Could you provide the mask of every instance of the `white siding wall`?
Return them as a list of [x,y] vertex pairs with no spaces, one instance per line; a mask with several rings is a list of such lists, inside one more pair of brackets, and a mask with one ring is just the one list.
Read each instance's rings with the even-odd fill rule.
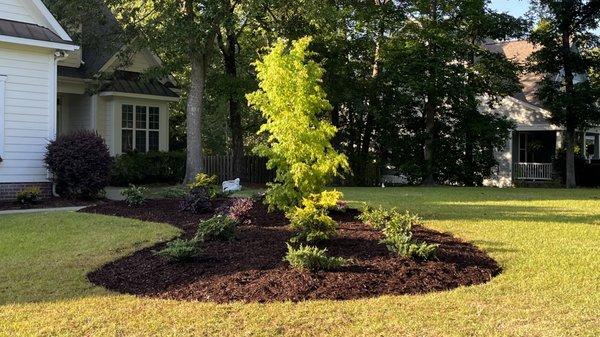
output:
[[90,95],[68,95],[68,99],[67,99],[69,119],[69,125],[68,129],[72,132],[78,130],[89,130],[93,129],[91,108],[92,102]]
[[25,8],[21,0],[0,0],[0,18],[16,21],[31,23],[36,23],[30,12]]
[[47,172],[43,164],[43,159],[46,144],[53,134],[55,128],[51,126],[55,117],[50,115],[52,101],[55,84],[51,83],[53,76],[54,59],[52,51],[48,50],[19,47],[8,44],[0,43],[0,75],[6,75],[5,106],[4,123],[0,135],[4,140],[4,162],[0,163],[0,182],[43,182],[47,180]]

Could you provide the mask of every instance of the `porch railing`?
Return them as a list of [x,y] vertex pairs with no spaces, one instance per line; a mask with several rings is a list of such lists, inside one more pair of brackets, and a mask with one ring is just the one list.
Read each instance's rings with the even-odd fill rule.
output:
[[552,180],[553,176],[553,163],[515,163],[513,169],[513,175],[514,179],[519,180]]

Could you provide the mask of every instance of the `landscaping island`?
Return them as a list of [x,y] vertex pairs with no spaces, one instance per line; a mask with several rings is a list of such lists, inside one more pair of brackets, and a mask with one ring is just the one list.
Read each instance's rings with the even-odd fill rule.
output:
[[[331,216],[339,225],[339,235],[319,245],[332,255],[352,259],[351,265],[331,271],[308,271],[295,269],[283,260],[286,253],[286,242],[294,235],[282,213],[269,213],[261,202],[253,202],[243,221],[235,228],[235,241],[204,241],[199,256],[184,262],[174,262],[153,253],[164,248],[166,243],[159,244],[108,264],[87,275],[91,282],[117,292],[168,299],[217,302],[222,303],[237,301],[252,302],[297,301],[321,299],[344,300],[374,297],[385,295],[414,294],[447,290],[459,287],[485,283],[501,271],[499,265],[485,253],[474,246],[448,235],[418,226],[413,228],[414,238],[421,241],[439,244],[435,258],[428,261],[403,258],[391,253],[380,242],[382,233],[357,220],[358,210],[332,211]],[[199,214],[179,210],[182,199],[147,200],[143,205],[133,207],[122,201],[104,203],[84,209],[83,212],[124,217],[147,221],[168,223],[181,229],[184,240],[193,237],[201,220],[210,218],[218,211],[225,210],[235,199],[221,198],[212,201],[214,210]]]

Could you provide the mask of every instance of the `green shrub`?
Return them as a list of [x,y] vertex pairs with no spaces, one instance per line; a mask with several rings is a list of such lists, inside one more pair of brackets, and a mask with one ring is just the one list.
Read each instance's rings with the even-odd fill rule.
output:
[[147,188],[139,186],[131,185],[125,189],[120,194],[125,197],[126,203],[131,206],[138,206],[143,204],[146,200],[145,193],[147,192]]
[[17,202],[24,205],[29,205],[34,204],[40,201],[41,196],[42,192],[41,189],[37,186],[28,186],[30,187],[26,187],[17,193],[16,198]]
[[127,186],[130,184],[150,184],[161,183],[170,184],[179,183],[184,180],[186,163],[186,154],[183,152],[152,152],[146,153],[132,152],[117,156],[115,159],[115,164],[111,172],[111,184],[114,186]]
[[224,241],[231,241],[235,239],[235,235],[236,221],[226,216],[222,215],[218,215],[210,219],[202,221],[199,224],[197,233],[194,240],[201,241],[215,240]]
[[175,199],[184,198],[188,193],[188,189],[187,189],[183,187],[170,187],[163,189],[159,194],[162,198],[169,199]]
[[52,180],[56,185],[56,189],[59,195],[66,197],[96,198],[109,183],[111,168],[113,164],[113,160],[110,155],[109,149],[104,140],[100,135],[92,131],[78,131],[71,134],[58,136],[55,140],[48,144],[44,161],[52,175]]
[[327,250],[311,246],[306,246],[300,245],[297,249],[288,244],[287,247],[287,253],[284,259],[286,261],[294,268],[312,271],[323,270],[325,271],[337,269],[341,267],[348,266],[352,262],[351,260],[339,257],[331,257],[327,255]]
[[217,181],[217,177],[215,176],[210,176],[204,173],[198,173],[195,178],[194,182],[190,184],[189,183],[189,188],[192,189],[207,188],[211,188],[215,185]]
[[313,202],[309,200],[305,200],[302,208],[297,207],[293,212],[289,212],[288,216],[291,222],[291,229],[299,233],[291,240],[294,242],[316,242],[330,239],[337,234],[337,224],[327,213],[326,209],[317,208],[317,205]]
[[180,210],[199,214],[208,212],[212,210],[212,193],[207,189],[201,188],[190,190],[183,200],[180,205]]
[[430,244],[423,242],[417,242],[413,239],[412,228],[416,225],[420,224],[421,220],[419,217],[408,212],[401,213],[394,209],[374,208],[366,207],[359,219],[376,229],[381,230],[384,237],[381,243],[386,245],[388,250],[402,257],[428,259],[434,256],[438,247],[438,244]]
[[193,239],[189,240],[177,239],[168,243],[165,248],[155,253],[155,255],[161,256],[167,258],[172,261],[184,261],[189,260],[199,255],[201,250],[200,250],[198,241]]
[[412,233],[408,232],[409,233],[395,233],[386,235],[384,239],[381,242],[386,245],[389,251],[397,254],[398,256],[410,258],[418,258],[426,260],[432,258],[435,254],[439,245],[435,244],[430,244],[423,242],[417,242],[413,241]]

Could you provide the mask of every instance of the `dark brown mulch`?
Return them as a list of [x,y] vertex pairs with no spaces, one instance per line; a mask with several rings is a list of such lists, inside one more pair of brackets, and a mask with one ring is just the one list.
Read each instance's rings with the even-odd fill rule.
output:
[[[379,243],[380,233],[355,220],[356,211],[333,214],[340,225],[340,236],[325,245],[332,256],[341,256],[353,259],[353,265],[337,271],[313,273],[295,270],[282,260],[286,251],[285,242],[292,236],[282,215],[267,215],[264,206],[258,206],[252,212],[251,225],[238,227],[235,242],[208,242],[204,244],[202,255],[190,262],[173,263],[154,255],[153,251],[161,249],[164,243],[140,251],[104,266],[88,275],[90,281],[111,290],[131,294],[169,299],[223,302],[242,301],[248,302],[295,301],[318,299],[346,300],[387,295],[414,294],[453,289],[457,287],[485,283],[501,271],[497,263],[486,254],[472,245],[461,241],[451,236],[420,227],[414,229],[416,239],[440,244],[436,260],[418,261],[400,258],[389,253],[385,247]],[[193,235],[196,223],[211,214],[195,215],[177,212],[178,200],[155,200],[139,208],[129,208],[123,203],[110,203],[87,209],[88,212],[126,216],[144,220],[170,223],[185,230],[187,237]]]
[[33,204],[21,204],[17,202],[0,202],[0,211],[9,210],[36,209],[51,208],[74,207],[85,206],[89,205],[93,203],[93,201],[76,199],[49,198]]

